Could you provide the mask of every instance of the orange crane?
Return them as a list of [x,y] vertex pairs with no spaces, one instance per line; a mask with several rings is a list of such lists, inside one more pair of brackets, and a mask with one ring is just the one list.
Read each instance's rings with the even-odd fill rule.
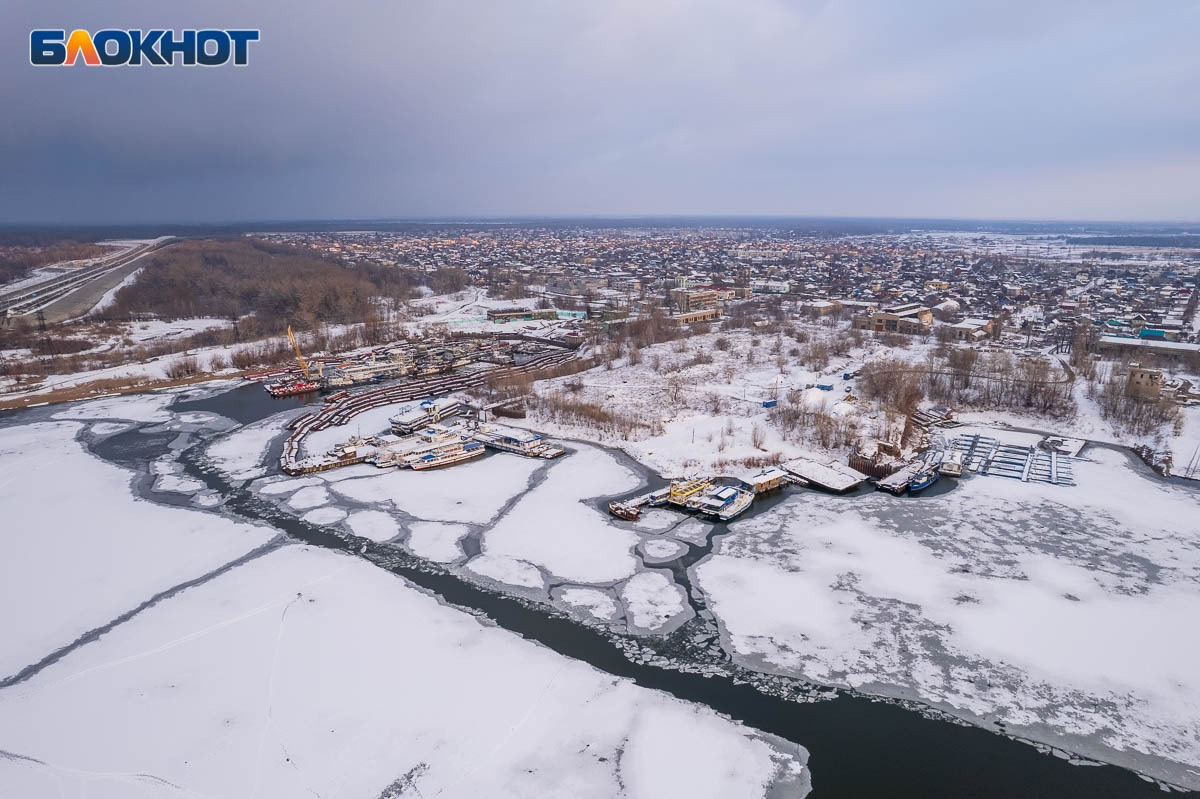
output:
[[307,363],[303,356],[295,336],[290,325],[287,329],[288,338],[295,352],[298,363],[306,380],[312,380]]

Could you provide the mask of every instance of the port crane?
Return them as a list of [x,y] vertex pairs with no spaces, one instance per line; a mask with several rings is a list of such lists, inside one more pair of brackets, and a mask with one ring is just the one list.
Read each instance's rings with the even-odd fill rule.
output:
[[296,355],[299,366],[304,376],[305,380],[311,381],[312,380],[307,362],[303,356],[296,338],[290,325],[287,327],[287,335]]

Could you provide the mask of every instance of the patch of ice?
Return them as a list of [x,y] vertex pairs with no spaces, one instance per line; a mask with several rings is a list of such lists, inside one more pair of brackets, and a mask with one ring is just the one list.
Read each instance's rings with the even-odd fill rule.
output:
[[393,469],[375,472],[372,476],[341,481],[330,486],[337,494],[364,503],[390,502],[410,515],[423,520],[465,523],[486,523],[496,516],[507,502],[526,488],[529,478],[542,461],[503,453],[499,453],[446,469],[417,472]]
[[[702,708],[612,677],[452,609],[363,561],[308,547],[287,547],[166,600],[53,665],[17,690],[0,691],[0,749],[15,756],[0,757],[0,794],[15,796],[165,796],[259,797],[412,795],[509,799],[566,796],[582,799],[687,797],[765,797],[777,783],[781,794],[802,796],[794,781],[807,753]],[[120,719],[120,734],[112,734],[111,719]],[[686,762],[685,775],[668,766]]]
[[331,498],[328,491],[322,486],[310,486],[299,490],[290,497],[286,504],[295,509],[302,510],[329,504]]
[[122,419],[137,422],[166,422],[171,420],[172,416],[168,408],[176,398],[166,393],[150,393],[92,400],[69,404],[66,408],[53,414],[54,419],[63,420]]
[[[76,639],[79,635],[139,605],[154,594],[216,568],[272,538],[267,529],[236,523],[209,513],[164,507],[132,498],[127,471],[91,456],[74,437],[80,425],[61,421],[0,428],[0,489],[6,522],[0,525],[0,537],[5,555],[0,560],[0,581],[6,601],[0,604],[0,675],[10,675]],[[144,416],[145,403],[131,399],[131,415]],[[120,403],[115,403],[105,412],[120,418]]]
[[317,477],[296,478],[288,477],[283,477],[256,483],[255,488],[259,493],[271,496],[291,493],[310,486],[323,485],[323,481]]
[[346,522],[353,534],[374,541],[387,541],[399,535],[399,525],[389,514],[375,510],[355,511],[347,518]]
[[687,547],[682,543],[669,539],[659,539],[644,540],[639,546],[646,560],[657,562],[665,562],[675,560],[687,552]]
[[276,417],[271,418],[242,427],[224,436],[208,446],[206,454],[216,467],[232,478],[238,480],[247,480],[264,475],[267,470],[262,462],[273,440],[282,433],[287,420]]
[[407,542],[408,548],[416,555],[436,562],[447,563],[457,560],[464,556],[459,541],[470,531],[463,525],[432,522],[418,522],[412,524]]
[[523,497],[503,519],[485,533],[482,546],[485,552],[540,565],[549,573],[577,583],[598,583],[613,582],[632,575],[638,563],[631,552],[639,539],[633,532],[610,522],[607,513],[581,501],[581,496],[617,494],[637,486],[637,478],[609,454],[597,448],[581,446],[576,452],[555,463],[545,480],[531,492]]
[[554,598],[574,608],[581,609],[595,618],[607,621],[613,620],[618,616],[620,608],[612,596],[603,591],[591,588],[571,587],[556,590]]
[[346,518],[347,512],[339,508],[333,507],[321,507],[307,513],[302,516],[303,520],[310,523],[320,525],[331,525],[339,522]]
[[633,523],[636,528],[644,532],[657,533],[662,533],[679,524],[682,517],[678,514],[662,508],[651,508],[641,514],[638,520]]
[[645,571],[635,575],[627,581],[621,589],[620,596],[626,608],[630,626],[645,631],[657,631],[667,626],[669,622],[689,611],[684,590],[673,581],[669,574],[659,571]]
[[530,588],[545,588],[545,582],[539,570],[528,562],[501,555],[484,553],[468,562],[468,569],[477,574],[512,586]]

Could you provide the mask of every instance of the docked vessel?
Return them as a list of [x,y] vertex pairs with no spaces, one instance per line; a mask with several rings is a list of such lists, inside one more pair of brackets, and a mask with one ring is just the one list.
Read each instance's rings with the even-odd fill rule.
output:
[[705,494],[697,504],[697,509],[703,514],[717,519],[721,521],[729,521],[742,513],[750,507],[754,497],[754,492],[732,486],[722,486]]
[[610,513],[619,518],[630,521],[635,521],[639,519],[642,506],[633,504],[633,501],[627,502],[611,501],[608,506]]
[[422,471],[451,465],[482,456],[486,453],[486,449],[482,443],[471,441],[449,446],[423,455],[418,455],[408,462],[409,467],[415,471]]
[[663,488],[622,501],[615,500],[610,502],[608,506],[610,513],[619,518],[631,521],[637,521],[643,507],[660,507],[667,502],[670,492],[670,488]]
[[272,397],[277,398],[300,395],[318,391],[321,387],[320,381],[314,378],[302,353],[290,324],[287,329],[288,338],[294,350],[299,367],[303,377],[298,377],[294,379],[286,377],[280,380],[266,385],[266,390]]
[[380,469],[393,467],[406,468],[420,456],[437,452],[450,446],[461,444],[465,440],[461,432],[439,425],[431,425],[413,435],[400,438],[390,435],[379,436],[380,445],[377,453],[371,462]]
[[409,404],[402,407],[389,421],[393,433],[397,435],[407,435],[422,427],[458,413],[461,408],[461,402],[448,398],[437,398]]
[[940,471],[942,475],[953,477],[960,477],[963,472],[963,457],[961,452],[951,452],[946,456],[941,465]]
[[530,431],[493,424],[486,424],[478,426],[473,437],[477,440],[494,449],[511,452],[529,457],[555,458],[564,454],[564,450],[546,443],[539,434]]
[[670,485],[665,502],[681,507],[695,509],[703,496],[703,492],[711,486],[711,480],[706,479],[674,480]]
[[742,482],[752,489],[754,493],[764,493],[781,487],[788,482],[788,473],[777,467],[766,467],[754,473],[742,478]]
[[916,493],[927,488],[937,482],[940,473],[936,468],[928,467],[914,474],[908,485],[909,493]]
[[278,398],[301,395],[319,391],[321,387],[319,382],[305,379],[298,379],[294,380],[283,380],[268,384],[264,387],[272,397]]

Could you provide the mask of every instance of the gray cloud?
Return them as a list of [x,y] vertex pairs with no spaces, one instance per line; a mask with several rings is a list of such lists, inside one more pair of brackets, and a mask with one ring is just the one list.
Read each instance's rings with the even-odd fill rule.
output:
[[[337,8],[328,4],[205,2],[154,3],[119,0],[99,5],[19,0],[0,9],[0,27],[11,35],[0,70],[0,222],[214,221],[300,217],[395,217],[448,215],[736,213],[1091,218],[1200,219],[1200,52],[1192,44],[1200,13],[1195,3],[1072,2],[817,2],[810,0],[615,0],[601,4],[538,0],[370,0]],[[38,69],[27,65],[27,30],[46,27],[259,27],[264,32],[245,69]]]

